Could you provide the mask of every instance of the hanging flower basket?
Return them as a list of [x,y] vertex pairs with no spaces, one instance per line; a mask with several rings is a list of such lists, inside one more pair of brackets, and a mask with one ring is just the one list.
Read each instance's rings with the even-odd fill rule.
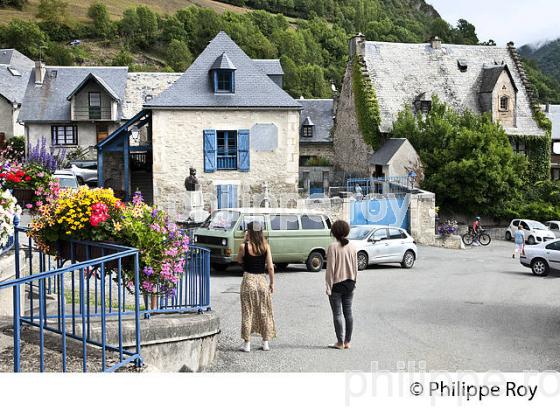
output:
[[[59,240],[56,245],[56,255],[61,261],[82,262],[114,254],[120,252],[120,250],[109,247],[103,247],[104,243],[111,245],[119,245],[111,241],[101,242],[95,245],[88,245],[79,243],[75,243],[65,240]],[[134,266],[134,257],[126,257],[121,259],[121,270],[133,270]],[[118,260],[105,261],[105,270],[118,270]]]

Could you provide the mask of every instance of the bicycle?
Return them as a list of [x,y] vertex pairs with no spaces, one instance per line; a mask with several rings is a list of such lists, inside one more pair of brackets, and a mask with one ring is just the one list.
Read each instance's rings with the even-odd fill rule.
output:
[[465,245],[470,246],[476,241],[484,246],[488,246],[491,242],[491,238],[489,234],[484,231],[486,230],[481,229],[476,233],[469,227],[469,231],[462,236],[462,240]]

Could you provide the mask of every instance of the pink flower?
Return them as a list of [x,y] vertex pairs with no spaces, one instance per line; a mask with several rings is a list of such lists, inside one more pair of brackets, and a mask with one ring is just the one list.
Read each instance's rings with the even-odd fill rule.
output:
[[38,207],[39,207],[43,205],[43,202],[42,201],[38,201],[34,204]]
[[30,209],[34,206],[30,203],[29,203],[24,206],[28,209]]

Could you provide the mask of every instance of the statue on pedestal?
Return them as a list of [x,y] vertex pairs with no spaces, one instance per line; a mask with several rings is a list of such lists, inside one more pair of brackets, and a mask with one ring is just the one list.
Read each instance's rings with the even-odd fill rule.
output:
[[189,175],[185,180],[185,187],[187,191],[195,191],[199,189],[198,182],[198,180],[196,176],[196,169],[190,166],[189,171]]

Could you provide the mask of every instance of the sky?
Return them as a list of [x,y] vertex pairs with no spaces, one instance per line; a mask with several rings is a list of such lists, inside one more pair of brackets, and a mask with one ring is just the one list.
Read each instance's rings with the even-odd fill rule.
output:
[[427,3],[432,4],[444,19],[453,25],[462,17],[475,25],[479,41],[486,41],[492,38],[500,47],[513,40],[517,48],[527,43],[531,44],[560,38],[560,0],[426,0]]

